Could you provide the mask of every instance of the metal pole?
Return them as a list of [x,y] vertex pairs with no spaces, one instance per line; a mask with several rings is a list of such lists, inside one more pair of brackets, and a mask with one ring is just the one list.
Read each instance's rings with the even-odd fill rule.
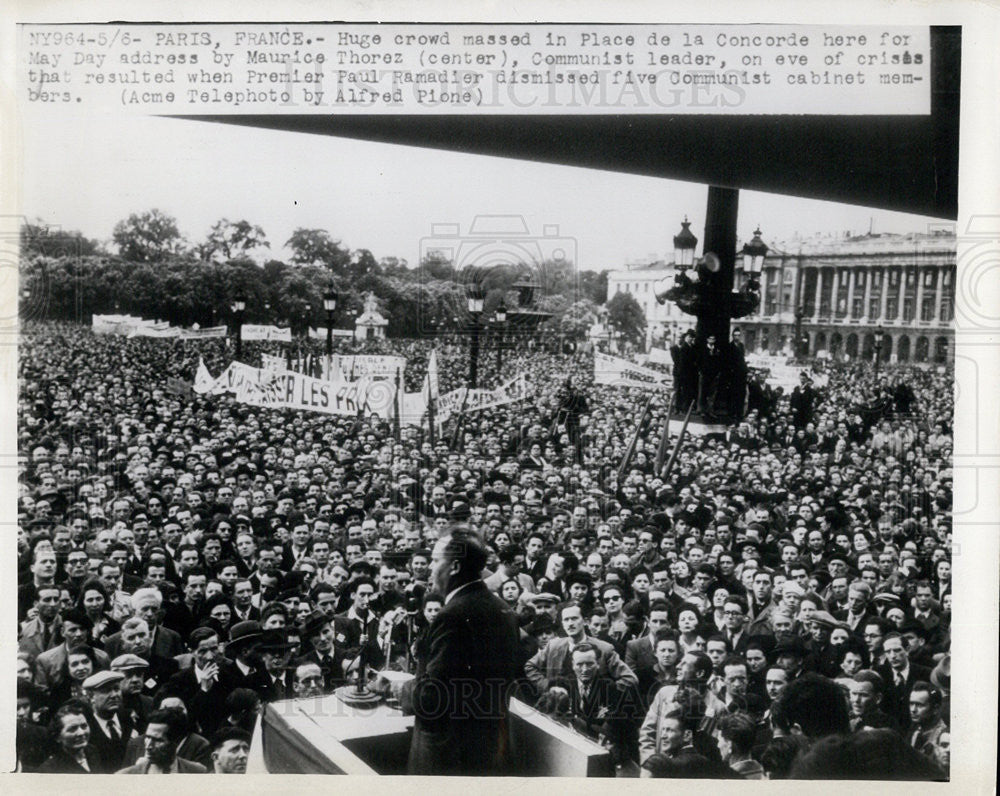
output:
[[396,395],[394,419],[394,438],[398,444],[401,440],[401,418],[400,418],[402,406],[401,381],[401,369],[397,367],[396,376]]
[[464,415],[470,390],[467,388],[465,395],[455,422],[451,443],[452,450],[457,449],[462,424],[464,419]]
[[242,345],[242,335],[243,311],[238,311],[236,321],[237,325],[236,332],[236,353],[235,357],[236,361],[241,361]]
[[435,423],[434,400],[430,390],[428,390],[428,411],[429,433],[429,441],[432,448],[435,446]]
[[656,473],[660,472],[663,466],[665,456],[668,442],[670,422],[673,410],[675,405],[677,393],[675,389],[671,396],[668,406],[662,434],[655,459],[654,472]]
[[497,348],[498,352],[497,357],[497,362],[498,376],[502,371],[502,359],[504,340],[503,332],[504,328],[504,324],[501,324],[498,334],[498,341]]
[[473,334],[471,342],[470,359],[470,365],[469,386],[471,390],[477,388],[477,376],[479,349],[479,336],[480,332],[479,313],[473,313]]
[[687,412],[677,441],[674,448],[661,476],[661,480],[666,480],[678,456],[682,441],[686,432],[694,403],[692,402]]
[[328,358],[332,357],[332,342],[333,338],[332,331],[332,325],[333,319],[332,312],[327,312],[327,325],[326,348],[326,354]]
[[637,423],[633,436],[628,447],[618,470],[618,480],[620,485],[620,483],[634,453],[642,426],[650,410],[652,401],[655,396],[655,393],[649,397]]

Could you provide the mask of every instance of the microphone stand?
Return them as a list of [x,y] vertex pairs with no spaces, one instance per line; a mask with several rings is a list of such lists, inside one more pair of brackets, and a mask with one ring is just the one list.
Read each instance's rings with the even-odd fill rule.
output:
[[358,672],[354,685],[349,684],[336,689],[334,693],[341,701],[350,706],[371,706],[381,701],[382,696],[367,687],[367,648],[368,639],[367,632],[362,632],[360,639],[361,648],[356,659],[358,663]]

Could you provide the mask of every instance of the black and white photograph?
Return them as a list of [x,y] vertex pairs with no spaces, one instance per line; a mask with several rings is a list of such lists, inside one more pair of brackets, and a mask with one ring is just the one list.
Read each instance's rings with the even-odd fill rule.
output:
[[997,616],[997,263],[996,152],[978,166],[991,121],[977,75],[999,18],[957,3],[951,15],[900,2],[844,19],[683,15],[641,6],[612,10],[422,13],[308,5],[296,15],[129,14],[85,5],[9,15],[8,187],[0,233],[6,397],[5,668],[17,701],[4,711],[5,770],[19,775],[238,774],[261,788],[277,774],[467,777],[561,778],[726,780],[905,781],[980,793],[995,786]]

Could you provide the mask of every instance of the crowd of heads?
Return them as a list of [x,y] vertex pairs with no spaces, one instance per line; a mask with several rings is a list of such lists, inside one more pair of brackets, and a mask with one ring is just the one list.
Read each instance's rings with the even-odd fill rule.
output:
[[[665,392],[643,416],[650,391],[594,384],[589,352],[556,353],[523,339],[506,351],[500,373],[487,346],[479,370],[491,382],[527,373],[532,398],[479,411],[431,430],[371,416],[337,416],[244,406],[229,395],[174,394],[166,379],[192,380],[200,359],[216,374],[230,363],[233,349],[220,340],[176,341],[100,336],[70,323],[26,326],[20,352],[18,427],[21,462],[18,481],[19,711],[21,725],[50,726],[46,750],[85,748],[102,725],[96,714],[128,715],[143,744],[117,762],[145,759],[169,767],[156,748],[196,735],[206,739],[205,768],[240,770],[246,740],[262,704],[281,698],[323,696],[368,667],[416,668],[430,627],[452,589],[480,577],[518,617],[524,654],[523,696],[563,719],[574,711],[568,688],[534,677],[559,639],[575,639],[565,670],[609,676],[607,645],[631,674],[616,689],[637,688],[631,728],[621,729],[622,760],[644,761],[636,737],[659,691],[669,687],[681,706],[675,743],[658,740],[644,770],[662,776],[710,775],[716,761],[756,761],[769,776],[828,775],[829,759],[900,742],[939,770],[947,768],[951,573],[952,397],[950,369],[889,368],[876,375],[866,363],[832,363],[806,415],[752,375],[761,399],[723,435],[685,435],[668,474],[656,466],[669,397]],[[405,390],[419,390],[431,350],[437,350],[442,393],[461,384],[468,369],[468,343],[452,339],[370,341],[361,351],[406,357]],[[251,364],[278,344],[244,343],[242,360]],[[804,758],[824,751],[812,739],[840,738],[818,763]],[[650,654],[637,662],[628,645],[645,638]],[[195,672],[195,694],[180,684],[185,672]]]

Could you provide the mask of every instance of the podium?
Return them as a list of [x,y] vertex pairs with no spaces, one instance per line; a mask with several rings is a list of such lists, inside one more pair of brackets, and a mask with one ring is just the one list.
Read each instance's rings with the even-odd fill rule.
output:
[[[404,716],[399,709],[383,702],[370,707],[347,706],[334,695],[281,701],[268,704],[255,730],[247,773],[383,775],[405,775],[414,721],[414,716]],[[605,748],[516,699],[511,699],[510,726],[512,756],[516,763],[513,776],[614,777],[616,770]]]

